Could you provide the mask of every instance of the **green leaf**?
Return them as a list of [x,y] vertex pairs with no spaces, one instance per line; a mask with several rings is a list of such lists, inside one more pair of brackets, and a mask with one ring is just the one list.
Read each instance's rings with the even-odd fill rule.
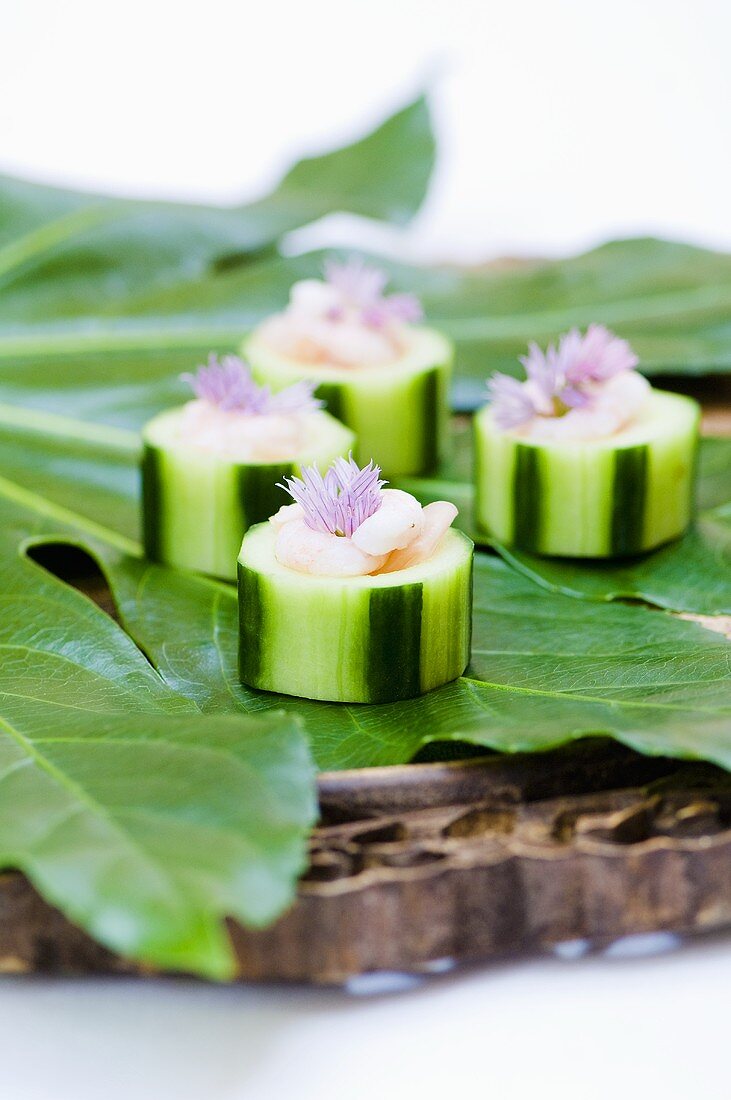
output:
[[[731,370],[731,326],[727,320],[731,301],[731,256],[668,241],[644,239],[611,242],[578,257],[557,261],[528,262],[474,271],[413,267],[377,258],[376,262],[388,271],[396,290],[413,290],[422,298],[429,323],[449,334],[457,344],[457,406],[471,409],[484,401],[484,380],[496,369],[519,374],[518,358],[532,338],[545,344],[573,326],[585,327],[593,321],[606,323],[632,342],[648,375],[692,375]],[[135,307],[140,318],[174,314],[181,306],[200,323],[214,322],[222,327],[235,321],[251,324],[284,305],[291,282],[319,274],[324,254],[316,252],[289,260],[271,256],[252,268],[235,270],[190,285],[186,293],[159,293],[141,297]]]
[[678,612],[689,612],[711,616],[731,614],[731,504],[701,515],[691,530],[680,540],[649,554],[617,562],[589,562],[536,557],[495,543],[496,548],[505,559],[536,582],[571,596],[598,600],[637,599]]
[[269,249],[286,233],[339,210],[402,224],[410,220],[424,198],[436,152],[427,104],[422,96],[353,145],[296,163],[270,195],[246,206],[218,207],[162,202],[135,201],[51,188],[11,178],[0,178],[0,321],[9,332],[28,322],[54,323],[62,319],[122,314],[129,299],[149,289],[190,282],[211,275],[222,260],[228,264],[249,254]]
[[[529,338],[546,342],[573,325],[605,320],[633,342],[648,373],[698,374],[731,369],[731,324],[726,320],[731,299],[731,257],[669,242],[644,239],[611,243],[577,258],[465,274],[457,270],[415,268],[379,260],[392,276],[394,289],[413,289],[422,296],[429,321],[457,340],[456,407],[470,409],[484,400],[484,381],[495,368],[514,373]],[[320,274],[323,252],[290,259],[270,257],[235,268],[209,267],[202,273],[191,272],[163,285],[126,284],[111,305],[82,265],[88,299],[80,305],[94,316],[70,316],[74,274],[62,265],[52,278],[60,306],[44,300],[43,284],[29,280],[27,306],[13,305],[7,291],[0,303],[0,380],[5,400],[120,426],[139,427],[150,415],[183,396],[175,377],[211,351],[235,350],[247,330],[286,303],[290,285],[297,279]],[[150,247],[157,248],[156,230],[149,230]],[[3,324],[2,301],[8,308],[8,320]],[[34,324],[23,324],[25,308]]]
[[298,720],[293,716],[202,715],[194,700],[170,691],[125,633],[95,605],[27,558],[28,552],[49,541],[81,545],[104,532],[108,546],[126,547],[128,540],[64,513],[59,505],[0,478],[0,850],[0,866],[21,869],[47,899],[106,946],[147,963],[222,978],[233,974],[234,960],[222,920],[229,915],[255,927],[273,920],[291,900],[296,879],[304,864],[306,835],[315,815],[312,768]]
[[16,406],[0,404],[0,469],[4,478],[42,495],[43,500],[72,510],[93,524],[100,524],[132,541],[138,539],[140,511],[138,466],[141,441],[136,433]]
[[575,258],[498,267],[473,274],[457,273],[423,288],[428,317],[458,342],[457,407],[471,409],[484,401],[484,379],[495,369],[520,374],[518,360],[530,339],[546,344],[574,326],[585,328],[590,322],[603,322],[630,340],[640,357],[642,368],[648,375],[692,375],[731,371],[731,327],[727,321],[731,304],[731,256],[675,242],[646,238],[612,241]]
[[[318,765],[326,769],[403,763],[431,742],[460,741],[505,751],[541,750],[587,735],[610,735],[641,751],[685,757],[704,757],[731,767],[731,691],[728,678],[731,643],[701,627],[646,608],[579,600],[544,590],[497,559],[479,554],[476,571],[473,661],[465,678],[416,700],[381,706],[353,706],[311,702],[250,691],[239,684],[237,673],[238,622],[235,590],[230,586],[142,561],[133,554],[134,546],[88,517],[64,513],[67,531],[101,561],[129,633],[149,657],[176,698],[183,695],[207,715],[258,715],[282,709],[304,721]],[[450,474],[455,477],[464,465],[465,431]],[[721,446],[711,447],[713,478],[718,472]]]
[[[208,353],[236,348],[245,330],[284,303],[292,281],[320,270],[321,254],[285,261],[270,254],[281,234],[337,209],[402,223],[420,206],[435,154],[426,107],[420,99],[355,146],[297,165],[272,195],[249,207],[226,209],[98,198],[7,180],[0,184],[0,483],[0,647],[0,863],[23,869],[44,895],[104,944],[150,963],[225,977],[233,964],[221,920],[228,915],[256,926],[275,918],[292,896],[314,810],[312,767],[302,725],[321,769],[403,763],[432,742],[466,742],[505,751],[541,750],[587,735],[610,735],[646,753],[706,758],[731,768],[729,642],[701,627],[646,608],[575,599],[539,586],[497,558],[478,555],[473,660],[466,677],[415,701],[376,707],[316,703],[250,692],[238,683],[236,597],[231,587],[143,562],[137,555],[137,429],[147,417],[184,396],[176,376]],[[657,240],[609,244],[574,260],[468,274],[390,265],[395,288],[421,292],[431,320],[458,340],[459,401],[474,402],[492,368],[511,369],[528,338],[549,339],[570,325],[604,319],[634,341],[650,370],[724,370],[731,361],[730,258]],[[26,557],[48,543],[80,547],[101,562],[129,634],[86,599]],[[470,502],[467,434],[439,481],[421,483],[421,491]],[[722,506],[726,458],[718,446],[703,482],[705,508]]]
[[126,627],[175,691],[190,698],[206,713],[259,713],[282,708],[304,720],[318,765],[324,769],[396,764],[410,760],[426,743],[445,741],[465,741],[504,751],[541,750],[585,735],[611,735],[642,751],[693,758],[704,757],[731,766],[731,693],[728,686],[730,643],[700,627],[645,608],[577,601],[539,588],[497,560],[479,554],[476,572],[476,604],[473,662],[466,678],[417,700],[385,706],[353,706],[312,702],[250,691],[239,684],[237,673],[238,622],[235,591],[229,586],[137,559],[96,531],[85,543],[104,565]]
[[708,759],[731,768],[731,691],[728,677],[731,643],[704,628],[646,608],[579,601],[541,589],[497,559],[479,554],[476,562],[473,661],[464,678],[413,701],[374,706],[316,703],[251,691],[238,684],[236,596],[230,587],[102,550],[104,565],[127,628],[175,690],[194,698],[205,711],[258,713],[281,707],[303,718],[317,763],[323,770],[408,762],[427,743],[462,740],[501,751],[540,751],[587,735],[608,735],[649,754]]

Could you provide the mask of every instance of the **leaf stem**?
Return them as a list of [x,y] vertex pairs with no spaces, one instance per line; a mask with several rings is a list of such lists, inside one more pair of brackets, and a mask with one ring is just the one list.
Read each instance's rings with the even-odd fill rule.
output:
[[551,335],[572,324],[580,325],[599,320],[607,324],[619,326],[635,323],[643,327],[654,322],[671,319],[674,325],[694,319],[702,319],[709,313],[714,316],[721,310],[726,311],[731,305],[731,285],[697,287],[680,291],[622,300],[601,304],[591,303],[584,306],[569,306],[559,310],[549,310],[531,314],[521,314],[440,319],[437,323],[453,338],[463,340],[524,340],[527,332],[536,337]]
[[74,236],[107,220],[115,213],[116,204],[111,203],[88,205],[44,224],[0,248],[0,283],[10,283],[16,272]]
[[91,536],[115,547],[125,553],[137,557],[141,556],[141,549],[138,543],[133,540],[59,505],[53,503],[42,496],[20,486],[0,475],[0,495],[33,511],[68,526],[75,527]]
[[130,430],[90,422],[22,406],[0,403],[0,426],[16,427],[60,438],[85,441],[135,456],[139,453],[140,441],[138,433]]
[[190,348],[209,349],[216,346],[220,350],[238,345],[246,333],[246,326],[242,325],[235,329],[210,327],[185,329],[173,329],[102,330],[92,328],[82,331],[56,331],[37,336],[37,329],[32,333],[0,337],[0,359],[11,359],[23,356],[45,356],[132,351],[183,350]]

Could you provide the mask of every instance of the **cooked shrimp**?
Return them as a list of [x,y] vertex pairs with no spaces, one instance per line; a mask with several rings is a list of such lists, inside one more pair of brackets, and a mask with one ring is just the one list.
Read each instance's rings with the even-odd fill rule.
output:
[[227,411],[202,399],[186,403],[180,423],[180,437],[190,446],[204,452],[240,462],[265,462],[285,459],[301,450],[311,431],[312,413],[250,415],[234,409]]
[[406,548],[421,534],[423,510],[419,502],[410,494],[400,490],[390,489],[382,489],[381,494],[382,502],[379,510],[363,521],[352,536],[352,541],[364,552],[374,555],[387,554],[394,550]]
[[420,534],[404,548],[394,550],[379,571],[384,573],[407,568],[429,559],[458,514],[458,509],[451,503],[444,501],[437,501],[425,506],[422,510],[422,524]]
[[592,404],[585,408],[574,408],[564,415],[555,417],[535,417],[515,433],[530,439],[575,442],[584,442],[611,436],[621,430],[635,419],[641,411],[649,396],[651,389],[649,382],[641,375],[631,369],[620,373],[597,386],[593,394]]
[[387,555],[370,555],[358,548],[350,538],[315,530],[307,525],[303,519],[294,519],[281,525],[276,535],[275,554],[279,563],[299,572],[334,577],[366,575],[376,572],[385,562]]

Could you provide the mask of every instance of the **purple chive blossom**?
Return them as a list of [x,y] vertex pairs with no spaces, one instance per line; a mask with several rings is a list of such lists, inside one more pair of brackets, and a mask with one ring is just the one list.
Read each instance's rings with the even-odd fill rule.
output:
[[415,323],[422,319],[423,311],[420,302],[413,294],[406,293],[384,294],[389,277],[382,270],[368,265],[359,258],[355,257],[344,263],[331,260],[324,264],[325,281],[339,292],[344,302],[344,308],[336,307],[330,311],[330,319],[341,320],[346,305],[359,310],[362,323],[369,327],[382,328],[392,322]]
[[550,344],[544,353],[535,342],[529,343],[529,352],[527,356],[519,357],[519,362],[524,366],[535,406],[535,414],[556,415],[555,400],[558,396],[565,407],[583,407],[589,403],[589,395],[569,383],[565,369],[565,358],[563,352],[564,337],[560,342],[558,349]]
[[362,312],[363,323],[370,327],[381,328],[391,322],[395,321],[406,324],[418,323],[423,317],[423,310],[419,301],[414,294],[407,293],[396,293],[383,298],[381,302],[365,307]]
[[303,509],[307,525],[314,530],[347,537],[351,537],[361,524],[382,506],[381,488],[387,483],[379,478],[380,468],[371,461],[362,470],[353,459],[351,454],[348,459],[336,458],[323,477],[315,465],[303,468],[301,477],[285,478],[282,486]]
[[359,257],[353,257],[345,262],[326,260],[324,266],[325,281],[340,292],[344,298],[355,304],[363,305],[379,301],[382,296],[388,281],[387,276],[382,270],[368,265]]
[[531,341],[527,355],[519,358],[526,371],[526,381],[520,381],[498,372],[488,382],[488,396],[497,425],[505,429],[516,427],[537,416],[561,416],[571,409],[591,406],[595,386],[619,373],[636,367],[639,361],[627,341],[620,339],[603,326],[592,324],[583,336],[575,328],[560,338],[557,346],[552,344],[544,351]]
[[603,381],[621,372],[635,368],[638,364],[638,358],[627,341],[617,337],[603,325],[591,324],[583,337],[575,328],[560,340],[559,350],[563,363],[566,378],[569,382],[577,384],[588,381]]
[[315,382],[300,381],[273,395],[268,386],[259,386],[253,379],[250,367],[236,356],[228,355],[219,360],[215,353],[210,353],[206,366],[200,366],[195,373],[183,373],[180,378],[190,385],[196,397],[218,407],[224,411],[235,411],[250,415],[292,414],[313,411],[323,406],[323,402],[313,397]]
[[495,372],[488,382],[488,399],[492,407],[495,420],[500,429],[510,429],[526,422],[534,417],[537,413],[537,408],[524,383],[512,377],[501,372]]
[[301,380],[272,395],[269,394],[269,387],[263,386],[259,390],[267,394],[266,412],[273,414],[291,414],[303,412],[310,412],[324,407],[325,402],[314,397],[315,382]]
[[518,358],[526,372],[527,378],[545,397],[550,398],[561,385],[562,375],[558,353],[551,344],[544,353],[535,342],[529,342],[529,354]]

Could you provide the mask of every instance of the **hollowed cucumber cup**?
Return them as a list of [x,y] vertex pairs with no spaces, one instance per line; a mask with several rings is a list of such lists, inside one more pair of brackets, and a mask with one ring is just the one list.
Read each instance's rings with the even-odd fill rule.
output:
[[644,553],[683,535],[693,516],[695,466],[701,413],[697,404],[688,398],[655,389],[638,421],[612,437],[588,442],[533,442],[496,426],[488,405],[475,416],[475,515],[478,528],[506,545],[540,555],[582,558],[619,558]]
[[393,364],[350,369],[304,364],[274,351],[256,332],[244,343],[242,351],[251,365],[256,380],[269,386],[276,392],[302,379],[317,380],[317,397],[325,401],[329,412],[351,428],[358,437],[354,455],[361,466],[376,456],[386,477],[427,474],[435,469],[446,447],[449,415],[449,389],[453,360],[453,346],[443,335],[431,329],[419,327],[412,330],[409,351]]
[[414,697],[459,677],[467,666],[470,654],[473,544],[463,533],[449,529],[431,559],[400,571],[371,576],[335,578],[302,574],[279,564],[275,556],[275,531],[268,523],[251,528],[244,537],[238,562],[240,627],[240,677],[245,686],[312,699],[357,703],[381,703]]
[[313,434],[314,442],[294,460],[271,463],[236,463],[195,449],[181,439],[178,430],[182,409],[172,409],[157,416],[146,425],[143,432],[142,482],[144,547],[148,558],[174,566],[228,580],[236,580],[236,562],[243,535],[250,526],[265,520],[291,501],[286,492],[276,485],[285,477],[299,473],[302,466],[315,464],[324,471],[337,456],[346,456],[356,442],[353,433],[327,413],[317,411],[317,430]]

